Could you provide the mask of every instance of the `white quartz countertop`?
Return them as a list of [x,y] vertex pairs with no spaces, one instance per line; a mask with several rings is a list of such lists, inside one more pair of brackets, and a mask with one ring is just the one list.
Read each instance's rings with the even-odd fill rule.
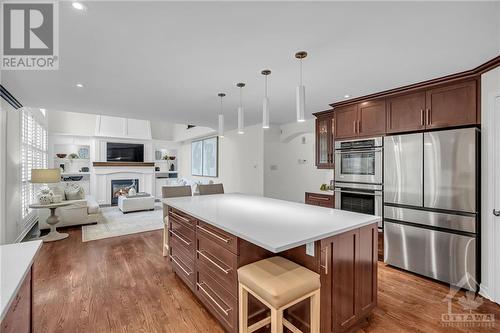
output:
[[323,195],[328,195],[332,196],[334,195],[334,191],[332,190],[321,190],[318,189],[314,190],[306,191],[306,193],[318,194]]
[[4,245],[0,246],[0,305],[1,315],[0,320],[3,320],[12,302],[17,294],[20,287],[31,267],[36,254],[42,246],[42,241],[38,240],[26,242]]
[[268,250],[276,253],[368,225],[380,221],[380,217],[299,203],[243,194],[218,194],[214,195],[183,197],[163,199],[164,204],[180,210],[194,217]]

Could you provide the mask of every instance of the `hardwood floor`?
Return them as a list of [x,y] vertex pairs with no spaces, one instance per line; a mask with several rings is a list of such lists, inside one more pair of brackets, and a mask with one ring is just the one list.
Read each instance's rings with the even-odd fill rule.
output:
[[[169,332],[173,333],[214,332],[224,332],[220,326],[195,298],[188,289],[172,272],[166,258],[162,256],[162,230],[83,243],[82,244],[80,227],[65,229],[71,236],[61,241],[44,244],[34,266],[34,311],[33,332]],[[486,300],[474,313],[495,314],[495,327],[442,327],[441,315],[447,313],[449,307],[443,300],[449,291],[449,286],[391,268],[379,263],[379,283],[378,304],[367,326],[358,332],[498,332],[500,328],[500,306]],[[467,313],[456,300],[452,304],[452,313]],[[456,297],[464,296],[465,292],[460,292]]]

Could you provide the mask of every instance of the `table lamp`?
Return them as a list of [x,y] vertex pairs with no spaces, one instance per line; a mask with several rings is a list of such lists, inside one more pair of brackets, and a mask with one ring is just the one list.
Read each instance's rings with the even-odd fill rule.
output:
[[60,182],[61,173],[59,168],[52,169],[31,169],[31,183],[43,184],[37,193],[37,198],[39,203],[47,205],[54,201],[54,196],[47,184]]

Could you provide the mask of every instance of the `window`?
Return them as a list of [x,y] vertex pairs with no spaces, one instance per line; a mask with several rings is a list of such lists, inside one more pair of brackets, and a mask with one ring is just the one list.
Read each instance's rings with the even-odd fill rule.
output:
[[206,139],[193,141],[191,145],[192,151],[191,159],[192,163],[192,175],[200,176],[213,177],[218,177],[218,137],[213,137]]
[[31,169],[44,168],[48,168],[48,138],[45,124],[45,120],[41,112],[23,108],[21,112],[21,216],[25,225],[31,223],[36,217],[35,213],[28,206],[35,201],[35,186],[30,183],[31,175]]

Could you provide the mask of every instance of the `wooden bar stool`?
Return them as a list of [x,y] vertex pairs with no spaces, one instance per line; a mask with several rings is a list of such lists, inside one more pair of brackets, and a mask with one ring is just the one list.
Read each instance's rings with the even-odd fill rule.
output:
[[[251,333],[271,323],[271,333],[283,333],[283,325],[295,333],[303,332],[283,317],[283,311],[292,306],[310,297],[311,332],[316,333],[320,332],[320,275],[282,257],[276,256],[244,266],[238,269],[239,289],[239,333]],[[271,310],[271,316],[264,319],[248,327],[248,293],[254,296]]]

